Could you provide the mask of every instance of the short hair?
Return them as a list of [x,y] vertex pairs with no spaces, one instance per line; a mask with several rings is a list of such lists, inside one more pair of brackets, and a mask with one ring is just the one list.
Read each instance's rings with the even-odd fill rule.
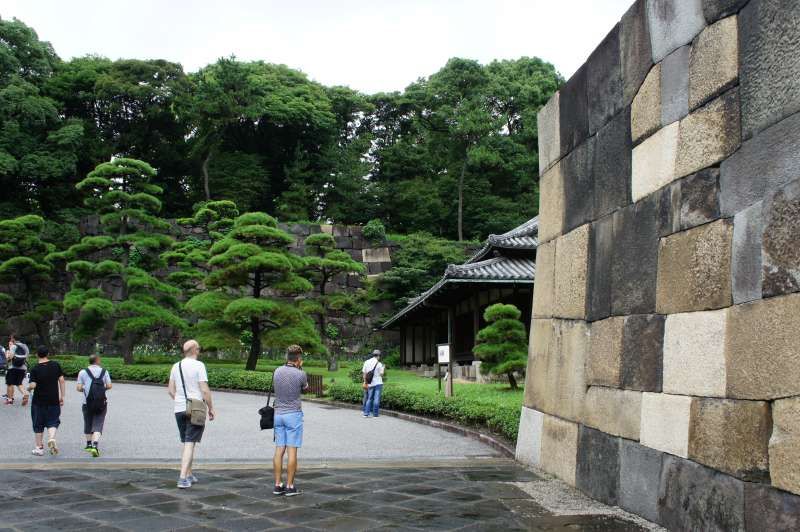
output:
[[191,340],[188,340],[183,344],[182,349],[184,355],[188,354],[195,347],[199,349],[200,347],[199,343],[195,340],[193,339],[189,339]]
[[90,364],[92,365],[97,364],[98,361],[100,357],[99,354],[91,354],[88,359]]
[[287,349],[286,356],[288,361],[295,362],[300,358],[301,358],[303,354],[303,350],[300,346],[295,344],[296,345],[290,345]]
[[37,349],[37,357],[41,358],[45,358],[49,356],[49,349],[45,346],[39,346]]

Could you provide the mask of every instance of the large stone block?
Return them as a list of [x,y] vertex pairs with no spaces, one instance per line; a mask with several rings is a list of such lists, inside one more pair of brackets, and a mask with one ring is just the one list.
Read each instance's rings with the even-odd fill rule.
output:
[[713,221],[720,218],[719,180],[719,170],[715,168],[710,168],[688,176],[680,181],[680,229],[687,229]]
[[671,235],[680,230],[681,190],[680,182],[674,182],[653,193],[657,205],[658,233],[660,237]]
[[551,386],[549,371],[557,371],[557,367],[554,361],[558,358],[555,352],[558,348],[555,342],[554,334],[555,330],[554,319],[533,319],[531,325],[528,360],[528,369],[526,373],[526,379],[524,399],[524,406],[545,412],[552,412],[552,398],[548,393]]
[[652,67],[644,80],[631,105],[631,134],[632,140],[635,144],[658,130],[661,125],[661,63]]
[[740,122],[738,89],[734,88],[706,105],[694,111],[680,122],[680,131],[675,170],[677,176],[684,176],[720,162],[734,152],[740,146]]
[[800,530],[800,497],[762,484],[746,483],[744,492],[745,502],[745,528],[749,531],[755,531],[766,530],[780,532],[791,532]]
[[761,200],[770,192],[785,185],[800,176],[800,112],[767,129],[755,137],[743,143],[740,149],[721,164],[720,182],[722,215],[728,217]]
[[654,192],[675,180],[680,128],[680,122],[674,122],[660,130],[633,149],[632,156],[632,180],[631,189],[633,201],[637,201]]
[[587,306],[587,287],[589,256],[588,258],[590,225],[586,224],[560,237],[556,242],[555,262],[556,266],[554,315],[562,318],[585,319]]
[[762,0],[749,2],[739,13],[740,59],[741,63],[740,84],[742,99],[742,132],[745,139],[800,110],[800,4],[794,0]]
[[590,137],[562,159],[559,163],[563,180],[564,192],[564,232],[567,232],[593,219],[594,209],[594,183],[593,170],[595,137]]
[[773,404],[773,413],[774,427],[769,444],[769,460],[772,484],[777,487],[800,495],[800,397],[777,400]]
[[611,311],[613,315],[628,314],[643,314],[655,312],[656,279],[658,256],[658,232],[655,201],[643,201],[614,212],[614,253],[611,266]]
[[620,439],[582,425],[579,431],[578,454],[576,473],[576,487],[592,497],[610,505],[616,505],[618,500],[620,460]]
[[749,0],[703,0],[703,12],[708,24],[711,24],[724,17],[737,13]]
[[527,465],[538,466],[541,458],[541,451],[542,433],[544,414],[538,411],[522,406],[515,456],[516,460]]
[[663,127],[688,115],[689,105],[689,70],[690,46],[682,46],[666,57],[661,64],[661,123]]
[[762,266],[762,239],[763,235],[762,212],[762,203],[758,202],[750,207],[737,213],[734,218],[734,225],[732,259],[732,280],[733,302],[737,304],[762,298],[761,284]]
[[590,275],[588,283],[589,305],[587,312],[587,319],[591,321],[598,320],[608,317],[611,311],[611,267],[614,249],[613,244],[614,240],[613,223],[614,219],[612,215],[609,215],[591,224],[590,245]]
[[593,52],[587,61],[587,90],[592,96],[589,100],[589,134],[592,135],[605,125],[623,106],[623,89],[620,47],[620,27],[618,23],[609,33]]
[[386,247],[382,247],[380,248],[367,248],[363,249],[363,254],[364,262],[371,263],[369,262],[374,262],[378,263],[383,262],[391,262],[390,248]]
[[619,494],[618,503],[621,508],[656,522],[659,518],[658,500],[662,461],[662,453],[636,443],[623,439],[621,442],[620,457]]
[[697,398],[692,402],[689,445],[689,458],[703,464],[747,481],[769,481],[768,463],[768,445],[771,429],[771,420],[769,404],[761,401],[745,401],[725,399]]
[[656,311],[663,314],[714,309],[728,306],[732,303],[731,288],[731,256],[733,225],[729,220],[719,220],[713,223],[701,226],[661,239],[658,260],[658,280],[656,302]]
[[725,397],[727,380],[725,349],[725,341],[729,333],[727,319],[728,309],[714,311],[673,314],[666,317],[663,359],[663,389],[665,393],[718,397]]
[[538,235],[540,242],[547,242],[560,235],[564,232],[564,214],[565,210],[564,183],[560,163],[556,163],[540,177],[539,229]]
[[597,132],[594,148],[593,174],[594,180],[594,218],[600,218],[630,203],[631,191],[631,153],[630,116],[629,107],[615,117],[606,125]]
[[546,105],[541,108],[537,114],[538,134],[538,148],[539,170],[540,175],[555,162],[560,158],[560,132],[559,121],[560,117],[559,96],[559,92],[556,92],[551,98]]
[[664,456],[659,494],[659,523],[669,530],[736,531],[744,530],[744,482],[690,461],[671,456]]
[[659,62],[675,49],[692,41],[695,37],[705,26],[701,0],[647,0],[647,12],[651,42],[653,61]]
[[642,83],[653,64],[645,0],[636,0],[621,19],[620,26],[620,44],[624,105],[629,105],[638,91]]
[[689,69],[689,109],[694,109],[732,87],[738,80],[738,28],[736,16],[731,16],[717,22],[703,30],[692,47]]
[[563,420],[546,414],[543,421],[541,455],[540,468],[564,481],[571,486],[575,486],[578,443],[578,424]]
[[684,395],[671,395],[663,393],[642,393],[640,440],[643,445],[661,451],[686,458],[688,454],[689,432],[692,398]]
[[783,296],[737,305],[730,309],[727,326],[726,351],[727,381],[727,396],[734,398],[764,400],[786,397],[800,394],[800,355],[797,333],[800,328],[800,293]]
[[633,440],[638,440],[640,435],[642,392],[599,386],[590,386],[587,392],[583,417],[583,424],[595,428],[605,433]]
[[625,318],[624,332],[623,337],[620,375],[621,385],[623,389],[653,392],[662,392],[663,354],[663,347],[665,320],[663,315],[632,315]]
[[590,329],[590,349],[587,355],[586,372],[586,380],[588,385],[595,385],[619,388],[621,384],[621,373],[623,340],[625,317],[619,316],[593,322]]
[[533,310],[533,316],[537,318],[543,318],[552,317],[554,302],[555,276],[555,261],[556,241],[551,241],[538,246],[536,252],[536,282],[534,287]]
[[762,292],[765,297],[800,291],[800,219],[800,178],[771,194],[763,201],[762,218],[763,227],[762,242]]
[[588,118],[587,73],[586,66],[584,63],[560,89],[559,106],[560,152],[562,156],[567,154],[584,141],[588,135]]

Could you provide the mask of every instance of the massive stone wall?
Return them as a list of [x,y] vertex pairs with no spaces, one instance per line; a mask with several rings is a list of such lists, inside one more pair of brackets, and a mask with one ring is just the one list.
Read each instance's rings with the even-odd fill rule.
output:
[[526,388],[516,458],[549,472],[592,496],[641,515],[674,530],[800,530],[800,206],[800,3],[795,0],[637,0],[584,64],[539,113],[541,194],[539,251]]

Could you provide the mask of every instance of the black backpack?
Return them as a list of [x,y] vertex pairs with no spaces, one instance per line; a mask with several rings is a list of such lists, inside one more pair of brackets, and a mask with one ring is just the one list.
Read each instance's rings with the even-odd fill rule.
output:
[[91,380],[88,393],[86,399],[86,404],[88,412],[92,414],[99,414],[106,410],[107,405],[106,388],[104,378],[106,371],[103,367],[98,377],[95,377],[89,368],[86,368],[85,371]]

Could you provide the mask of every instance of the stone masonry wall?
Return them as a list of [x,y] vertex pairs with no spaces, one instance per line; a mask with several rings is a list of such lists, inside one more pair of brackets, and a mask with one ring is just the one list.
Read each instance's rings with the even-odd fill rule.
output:
[[638,0],[538,116],[541,187],[540,240],[526,387],[516,457],[556,476],[592,496],[648,518],[672,530],[800,530],[800,2],[793,0]]

